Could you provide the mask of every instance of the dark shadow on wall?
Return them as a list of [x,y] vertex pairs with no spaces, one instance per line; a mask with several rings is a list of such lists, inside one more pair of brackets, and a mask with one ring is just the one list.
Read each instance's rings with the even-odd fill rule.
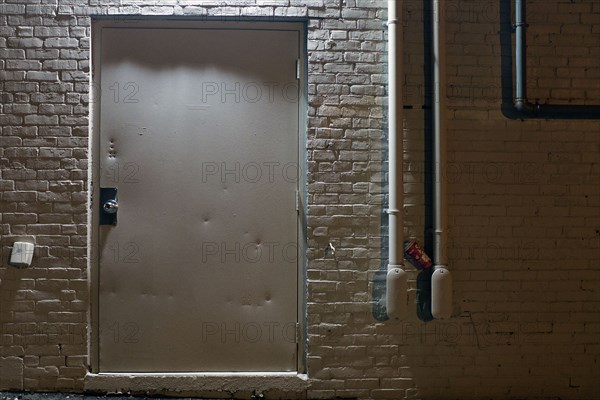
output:
[[[386,305],[386,287],[387,267],[389,255],[389,245],[388,241],[389,235],[388,229],[389,223],[389,217],[387,213],[389,198],[386,194],[384,205],[382,203],[380,223],[380,235],[381,241],[380,246],[381,256],[380,269],[374,273],[372,284],[372,291],[371,295],[372,301],[372,313],[374,318],[378,321],[384,321],[388,320]],[[388,123],[386,119],[382,128],[382,132],[388,132],[381,135],[382,145],[382,153],[381,170],[385,177],[384,182],[384,187],[389,187],[388,164],[384,161],[388,159],[389,153],[387,143],[389,133],[388,128]]]
[[[372,305],[371,311],[375,320],[382,322],[388,320],[386,305],[386,282],[389,254],[389,233],[388,229],[389,225],[389,217],[387,211],[389,207],[389,197],[387,192],[381,207],[379,235],[380,239],[380,266],[378,271],[376,271],[372,279],[371,293]],[[385,107],[381,129],[381,148],[382,155],[380,168],[383,175],[383,187],[389,187],[389,170],[387,161],[389,156],[388,142],[389,130],[389,116],[386,109]],[[386,82],[386,97],[389,93],[389,82]]]
[[386,298],[386,287],[387,265],[387,259],[382,257],[382,268],[378,271],[375,272],[372,282],[372,297],[373,301],[372,314],[375,319],[382,322],[388,320],[385,298]]
[[[424,164],[423,168],[424,174],[423,184],[424,198],[424,240],[423,244],[426,254],[433,255],[433,231],[434,227],[433,212],[433,197],[434,193],[433,170],[433,57],[433,29],[432,20],[433,0],[425,0],[423,4],[424,62],[423,118],[424,136]],[[423,321],[430,321],[434,318],[431,313],[431,277],[433,270],[422,270],[417,276],[416,309],[418,318]]]

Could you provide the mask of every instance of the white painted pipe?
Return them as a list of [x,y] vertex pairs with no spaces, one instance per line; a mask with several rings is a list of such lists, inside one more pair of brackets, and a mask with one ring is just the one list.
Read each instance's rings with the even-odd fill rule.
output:
[[447,245],[446,182],[444,174],[445,168],[446,145],[445,124],[442,101],[445,97],[444,70],[445,66],[444,49],[441,45],[444,41],[444,29],[440,26],[444,20],[440,14],[442,10],[440,0],[433,0],[433,54],[434,102],[434,215],[434,272],[432,276],[431,289],[432,296],[431,301],[432,316],[437,319],[445,319],[450,318],[452,311],[452,277],[450,272],[447,268]]
[[402,62],[402,31],[401,18],[402,2],[398,0],[388,0],[388,113],[389,131],[388,135],[389,161],[389,254],[388,270],[386,280],[386,308],[388,317],[393,320],[400,320],[405,318],[408,310],[407,303],[407,274],[403,268],[404,257],[403,244],[403,130],[402,120],[403,110],[401,90],[403,81]]

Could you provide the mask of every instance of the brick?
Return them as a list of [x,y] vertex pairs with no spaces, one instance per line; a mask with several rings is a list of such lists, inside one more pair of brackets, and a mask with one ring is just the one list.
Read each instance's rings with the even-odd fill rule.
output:
[[38,108],[38,113],[41,114],[49,115],[62,114],[71,114],[72,112],[72,106],[68,105],[48,104],[41,104]]
[[61,73],[61,77],[63,81],[83,81],[87,82],[89,80],[89,76],[87,73],[80,71],[66,71]]
[[65,98],[63,94],[59,93],[35,93],[31,95],[31,101],[33,104],[48,103],[63,103]]
[[73,50],[61,49],[60,52],[60,58],[63,59],[67,59],[82,60],[89,59],[89,51],[85,50]]
[[58,58],[59,56],[59,50],[57,49],[28,49],[26,50],[27,58],[32,59],[44,60],[47,59],[53,60]]
[[27,70],[40,70],[41,68],[41,64],[39,61],[35,60],[7,60],[6,65],[6,69]]
[[[39,135],[42,136],[48,136],[52,137],[59,136],[70,136],[71,134],[71,129],[70,127],[48,126],[40,126],[39,131]],[[58,118],[55,115],[54,118]]]
[[14,115],[1,115],[0,113],[0,124],[3,125],[18,125],[22,124],[22,117]]
[[36,5],[30,4],[26,6],[26,14],[29,15],[37,15],[50,16],[54,16],[56,11],[56,7],[51,5]]
[[4,90],[8,92],[36,92],[38,89],[38,84],[36,83],[14,82],[5,82],[4,85]]
[[25,57],[25,51],[21,49],[12,49],[0,48],[0,59],[8,60],[9,59],[24,59]]
[[29,104],[14,104],[12,105],[8,105],[4,108],[8,111],[9,111],[14,114],[18,114],[22,115],[24,114],[35,113],[37,109],[38,108]]
[[67,37],[69,34],[69,28],[64,26],[58,27],[35,26],[34,30],[35,36],[38,37]]
[[16,14],[14,15],[22,14],[24,13],[25,7],[24,5],[14,4],[0,4],[0,14],[6,15],[11,14]]
[[69,36],[72,37],[78,37],[76,38],[84,37],[87,35],[86,28],[82,26],[77,26],[75,27],[70,27],[69,30]]
[[27,115],[24,119],[24,123],[27,125],[58,125],[58,116],[54,115],[55,116],[33,115]]
[[43,44],[42,40],[38,38],[8,38],[7,42],[7,46],[10,48],[41,48]]
[[61,70],[72,70],[77,69],[77,62],[74,60],[48,60],[43,62],[43,66],[44,70],[54,71]]
[[66,38],[52,37],[44,40],[44,46],[47,48],[75,48],[79,46],[79,41],[75,38]]
[[44,71],[28,71],[27,74],[27,79],[35,81],[57,81],[58,79],[58,73],[56,72]]

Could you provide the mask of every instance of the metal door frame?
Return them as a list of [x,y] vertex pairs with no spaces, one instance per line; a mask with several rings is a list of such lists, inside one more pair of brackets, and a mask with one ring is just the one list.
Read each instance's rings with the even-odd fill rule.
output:
[[89,195],[88,200],[88,284],[90,296],[90,311],[88,315],[87,345],[88,349],[88,366],[91,373],[99,373],[99,276],[98,228],[99,214],[95,201],[99,195],[100,139],[100,120],[101,114],[99,97],[101,93],[100,87],[102,32],[103,28],[141,28],[204,29],[243,29],[297,31],[299,40],[299,55],[298,144],[298,153],[297,158],[299,174],[297,188],[300,197],[298,206],[297,235],[297,266],[298,298],[297,321],[299,325],[297,351],[297,373],[302,374],[306,373],[307,339],[306,324],[306,296],[307,290],[306,277],[307,261],[306,257],[307,241],[306,209],[307,201],[307,161],[306,157],[307,97],[307,82],[306,19],[242,19],[238,17],[191,18],[173,17],[114,16],[92,16],[92,25],[90,64],[91,69],[90,90],[90,124],[88,168]]

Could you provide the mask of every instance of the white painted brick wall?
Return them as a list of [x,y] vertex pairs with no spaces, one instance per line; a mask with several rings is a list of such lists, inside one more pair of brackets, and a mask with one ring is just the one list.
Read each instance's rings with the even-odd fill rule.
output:
[[[90,15],[143,14],[148,15],[308,17],[309,96],[308,119],[308,370],[311,388],[305,393],[266,392],[268,398],[553,398],[572,399],[600,397],[600,384],[596,381],[600,354],[600,122],[596,121],[554,120],[511,120],[501,114],[500,5],[494,0],[446,0],[442,15],[447,25],[447,88],[448,166],[450,264],[455,280],[453,319],[423,323],[414,316],[394,325],[374,318],[373,279],[386,262],[386,239],[382,211],[386,203],[386,2],[363,0],[238,0],[225,3],[204,0],[130,1],[3,0],[0,4],[0,275],[0,389],[81,391],[87,367],[87,317],[89,300],[86,250]],[[528,2],[529,98],[540,103],[600,104],[600,4],[596,1],[532,0]],[[423,242],[427,229],[424,184],[424,115],[425,93],[423,15],[422,1],[404,1],[405,103],[414,106],[405,113],[406,234]],[[19,270],[6,265],[11,243],[17,235],[34,235],[38,244],[32,268]],[[335,256],[323,252],[330,242],[337,248]],[[411,302],[415,297],[415,273],[411,272]],[[221,391],[195,394],[225,397]],[[235,398],[250,397],[250,392],[239,392]]]

